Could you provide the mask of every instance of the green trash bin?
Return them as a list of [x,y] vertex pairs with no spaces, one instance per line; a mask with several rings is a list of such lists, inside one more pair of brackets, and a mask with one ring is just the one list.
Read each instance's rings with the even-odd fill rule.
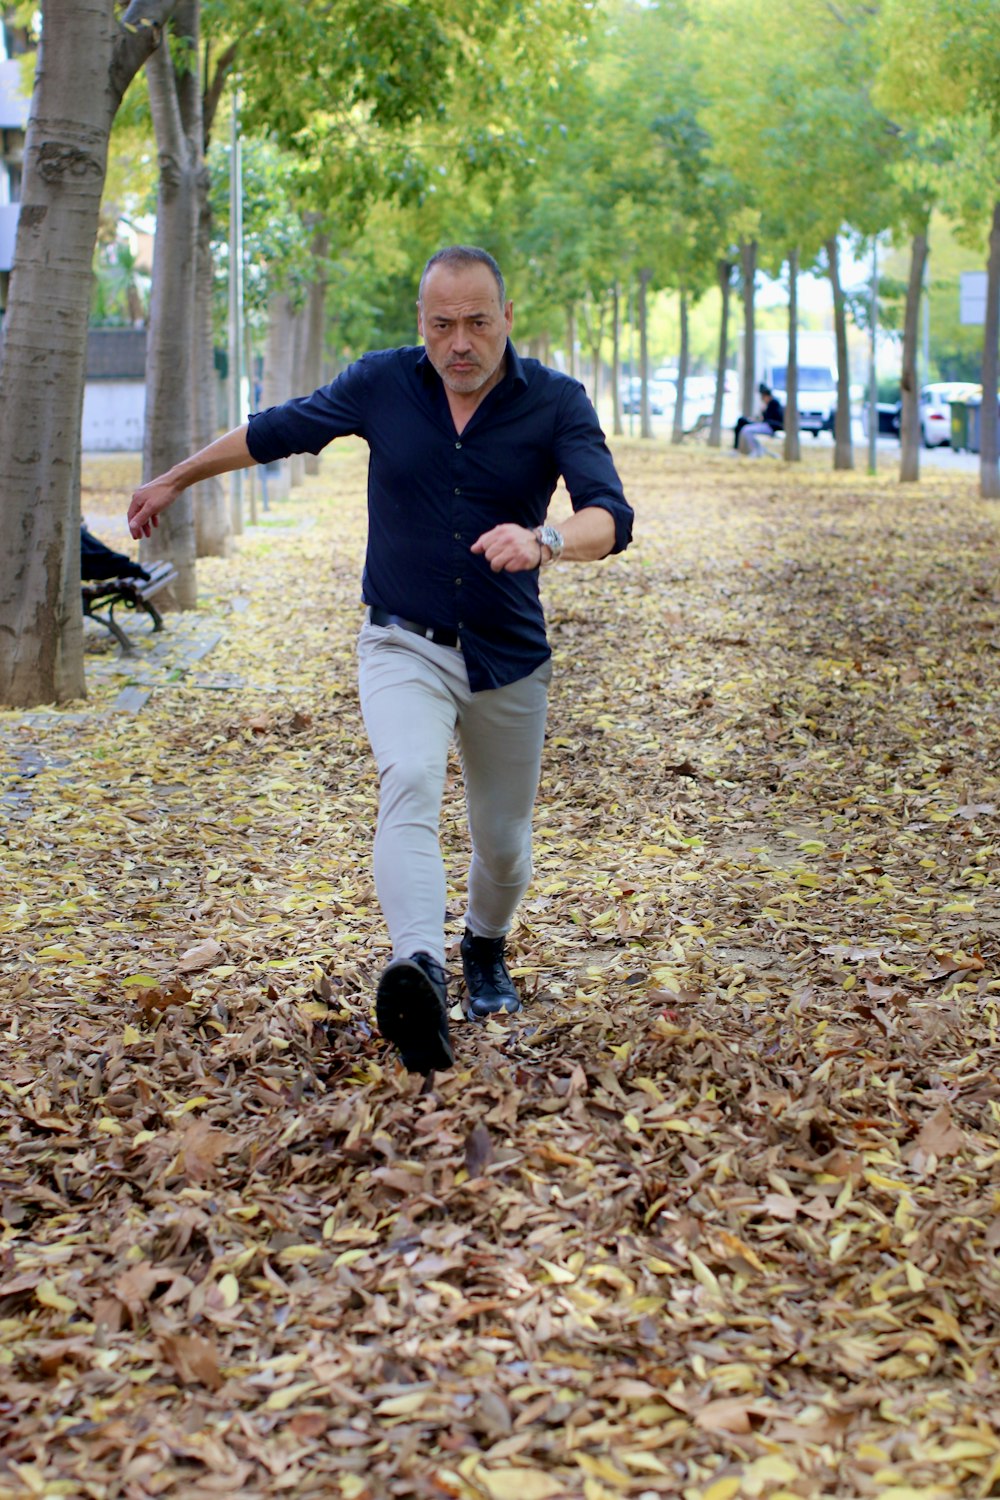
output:
[[966,446],[968,451],[974,453],[980,453],[981,409],[982,405],[981,400],[973,399],[965,403],[968,414],[968,440]]
[[962,451],[967,449],[969,445],[969,406],[966,401],[952,400],[950,404],[950,445],[954,451]]

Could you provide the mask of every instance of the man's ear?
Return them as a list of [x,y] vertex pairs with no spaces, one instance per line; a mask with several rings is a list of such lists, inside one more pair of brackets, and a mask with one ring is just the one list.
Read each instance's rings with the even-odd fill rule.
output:
[[418,297],[416,304],[417,314],[417,330],[420,337],[423,338],[424,334],[422,318],[422,311],[420,301]]
[[513,326],[514,308],[513,300],[506,301],[504,309],[504,316],[506,328],[509,334]]

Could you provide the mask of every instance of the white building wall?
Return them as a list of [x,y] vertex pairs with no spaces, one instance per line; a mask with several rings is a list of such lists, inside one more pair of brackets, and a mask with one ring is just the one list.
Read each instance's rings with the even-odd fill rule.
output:
[[82,446],[85,451],[141,451],[143,446],[145,402],[145,383],[137,380],[102,380],[87,382],[85,387],[82,422]]

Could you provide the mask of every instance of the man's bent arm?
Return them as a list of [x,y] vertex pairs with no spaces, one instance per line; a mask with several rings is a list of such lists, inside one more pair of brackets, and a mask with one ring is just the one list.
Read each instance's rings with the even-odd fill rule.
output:
[[[531,571],[550,558],[549,548],[539,542],[533,530],[511,523],[504,523],[479,537],[472,547],[471,551],[484,555],[493,571]],[[598,560],[608,555],[614,547],[616,535],[614,518],[609,511],[595,504],[586,506],[562,522],[559,527],[564,539],[563,560],[580,562]]]
[[248,423],[223,435],[195,454],[183,460],[165,473],[140,486],[134,493],[128,512],[128,523],[132,537],[150,536],[152,527],[158,525],[158,515],[177,499],[184,490],[199,482],[222,474],[249,467],[256,462],[250,453],[247,444]]
[[564,539],[564,547],[560,557],[566,561],[592,561],[601,559],[610,554],[615,544],[616,532],[614,518],[608,510],[595,504],[586,506],[559,523],[558,527]]

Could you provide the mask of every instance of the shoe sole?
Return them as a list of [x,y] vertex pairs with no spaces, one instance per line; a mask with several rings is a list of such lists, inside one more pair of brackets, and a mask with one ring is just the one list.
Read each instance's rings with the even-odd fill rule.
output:
[[454,1059],[447,1033],[447,1016],[436,989],[418,963],[401,960],[391,965],[383,974],[379,982],[376,998],[376,1020],[381,1035],[396,1046],[407,1070],[424,1074],[453,1067]]

